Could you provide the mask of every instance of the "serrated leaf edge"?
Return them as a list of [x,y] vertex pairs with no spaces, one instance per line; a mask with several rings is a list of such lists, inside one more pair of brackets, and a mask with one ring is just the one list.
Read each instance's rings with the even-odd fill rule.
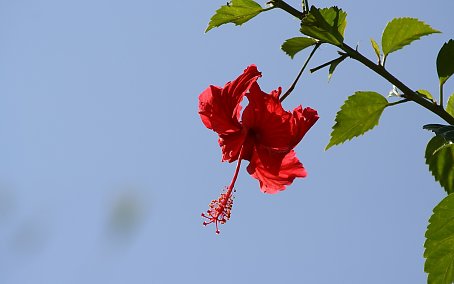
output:
[[[428,274],[429,280],[435,276],[439,276],[441,274],[435,275],[430,271],[428,271],[428,264],[431,264],[431,268],[434,263],[434,260],[431,258],[433,254],[439,252],[445,242],[450,241],[454,238],[454,233],[446,238],[437,239],[433,238],[441,230],[448,224],[453,222],[454,218],[448,218],[448,220],[442,220],[441,223],[434,227],[434,222],[440,222],[441,218],[440,219],[439,214],[443,214],[445,212],[450,212],[454,211],[454,208],[450,208],[443,206],[446,202],[448,198],[454,198],[453,196],[449,195],[436,205],[430,218],[428,224],[425,234],[426,239],[424,243],[424,247],[425,249],[423,255],[426,259],[424,267],[424,271]],[[448,269],[453,266],[454,258],[454,252],[447,255],[451,260],[449,261],[450,265],[448,265],[445,271],[441,275],[443,278],[443,283],[447,283],[446,280]],[[437,259],[439,260],[435,260],[435,264],[441,259]],[[447,215],[450,217],[452,213]]]
[[411,42],[403,45],[400,47],[394,50],[392,50],[387,53],[383,50],[384,61],[385,61],[388,55],[401,49],[406,46],[411,44],[412,42],[420,39],[421,37],[436,33],[440,33],[442,32],[433,28],[428,24],[423,21],[419,20],[418,18],[408,17],[396,17],[398,18],[394,18],[389,22],[388,22],[382,34],[382,49],[384,49],[383,46],[383,35],[388,27],[389,24],[396,20],[405,19],[416,20],[416,21],[425,25],[431,29],[433,30],[429,33],[419,34],[414,35],[414,39],[412,38]]
[[243,18],[247,18],[251,16],[252,15],[251,19],[259,14],[264,11],[268,10],[270,8],[266,9],[261,6],[261,5],[254,1],[251,2],[253,2],[260,6],[261,10],[254,11],[253,13],[247,14],[240,16],[237,17],[230,21],[216,25],[211,25],[214,19],[213,18],[217,16],[218,12],[225,7],[238,7],[236,6],[229,6],[232,5],[232,1],[227,2],[228,5],[224,5],[215,11],[215,14],[211,17],[205,32],[206,33],[212,29],[215,28],[219,27],[225,24],[232,23],[236,25],[236,26],[240,26],[246,22],[237,24],[239,23],[234,22],[236,21]]
[[[379,125],[379,120],[369,129],[362,133],[358,135],[353,135],[355,136],[346,139],[341,142],[332,143],[333,133],[335,128],[339,123],[337,119],[338,119],[338,114],[343,110],[346,103],[351,97],[355,96],[357,92],[355,92],[355,94],[347,98],[347,99],[342,106],[340,110],[336,113],[335,124],[332,128],[332,130],[330,136],[330,140],[328,144],[325,148],[325,151],[334,146],[342,144],[348,141],[350,141],[354,138],[362,136],[366,133],[373,129],[377,126]],[[383,109],[382,109],[376,112],[380,112],[380,117],[384,110],[389,104],[389,103],[385,105],[384,105]],[[357,126],[354,126],[350,128],[347,130],[350,131]],[[375,93],[377,92],[372,92]]]

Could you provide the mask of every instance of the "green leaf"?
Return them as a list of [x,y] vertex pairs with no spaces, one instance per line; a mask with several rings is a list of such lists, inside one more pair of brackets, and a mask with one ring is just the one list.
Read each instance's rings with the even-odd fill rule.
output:
[[380,48],[377,42],[372,38],[371,37],[370,41],[376,55],[377,55],[378,61],[379,62],[381,62],[381,53]]
[[454,94],[452,94],[448,100],[446,108],[446,110],[450,115],[454,117]]
[[326,150],[335,145],[343,143],[348,140],[361,135],[378,125],[379,119],[383,111],[388,104],[388,101],[381,95],[375,92],[365,92],[359,91],[347,99],[336,116],[336,122],[333,128],[330,141],[324,150]]
[[330,80],[336,68],[341,62],[347,58],[346,56],[342,56],[332,62],[330,65],[328,78],[328,82]]
[[424,256],[426,259],[424,270],[428,273],[428,284],[451,284],[454,280],[454,195],[448,195],[434,208],[433,213],[429,220],[429,225],[425,235],[426,236]]
[[431,100],[432,102],[436,102],[436,101],[433,97],[429,91],[425,90],[424,90],[420,89],[422,90],[417,90],[417,93],[422,96],[426,98],[427,99]]
[[428,125],[424,125],[423,128],[424,129],[432,131],[437,135],[442,137],[447,141],[449,141],[454,142],[454,125],[450,125],[432,124],[426,124]]
[[346,25],[346,13],[337,7],[319,9],[312,6],[308,14],[303,18],[300,31],[304,34],[317,39],[321,41],[333,44],[338,45],[342,44],[344,39],[343,36]]
[[304,49],[317,43],[317,40],[313,39],[314,38],[302,37],[296,37],[288,39],[282,44],[281,49],[292,58],[296,55],[295,54]]
[[426,148],[425,156],[426,160],[426,164],[429,165],[429,169],[436,181],[438,181],[448,194],[454,192],[454,144],[448,142],[441,136],[437,135],[430,140]]
[[454,40],[452,39],[443,45],[438,54],[436,62],[437,67],[437,71],[440,82],[440,85],[443,85],[449,78],[454,72]]
[[428,35],[434,33],[440,33],[440,31],[433,29],[428,25],[414,18],[396,18],[387,24],[387,25],[382,35],[382,47],[385,58],[389,54],[402,48],[407,45],[409,45],[412,41],[417,40],[423,36]]
[[217,10],[210,20],[209,24],[205,32],[207,32],[213,28],[218,27],[224,24],[229,23],[233,23],[236,25],[240,25],[248,21],[266,9],[261,8],[261,5],[252,0],[232,0]]

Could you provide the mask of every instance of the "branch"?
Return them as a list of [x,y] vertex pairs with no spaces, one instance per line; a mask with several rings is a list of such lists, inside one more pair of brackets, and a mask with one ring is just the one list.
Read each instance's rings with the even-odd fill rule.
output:
[[[306,14],[296,9],[285,2],[286,1],[280,0],[273,0],[271,1],[267,2],[271,4],[275,7],[280,8],[285,11],[289,13],[299,19],[302,20],[305,15]],[[308,6],[307,9],[309,8]]]
[[[402,97],[411,100],[434,113],[447,122],[452,125],[454,125],[454,117],[445,111],[442,105],[438,105],[426,100],[420,96],[386,70],[383,66],[375,64],[356,50],[344,43],[337,47],[339,47],[348,54],[348,56],[360,62],[395,86],[403,92]],[[273,0],[268,2],[276,7],[281,9],[302,20],[306,14],[299,11],[288,4],[282,0]],[[386,63],[383,61],[383,65]]]
[[447,113],[442,106],[433,103],[423,98],[416,93],[386,70],[383,66],[374,63],[357,51],[344,43],[339,47],[343,50],[352,58],[360,62],[395,86],[403,92],[403,97],[415,102],[416,103],[429,110],[450,124],[454,126],[454,117]]

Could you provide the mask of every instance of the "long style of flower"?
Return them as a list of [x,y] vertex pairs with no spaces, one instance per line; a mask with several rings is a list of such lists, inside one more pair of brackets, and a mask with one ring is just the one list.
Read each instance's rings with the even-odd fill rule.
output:
[[[216,233],[219,233],[218,224],[224,224],[230,217],[233,200],[234,187],[242,160],[250,161],[247,167],[248,173],[259,181],[261,192],[273,194],[283,190],[298,177],[304,177],[308,174],[302,164],[295,155],[294,148],[319,118],[317,111],[308,107],[303,109],[300,105],[291,112],[284,110],[279,99],[281,92],[280,87],[269,94],[262,91],[257,82],[261,74],[255,65],[249,65],[238,78],[225,84],[223,88],[215,86],[210,86],[199,95],[199,113],[202,121],[206,127],[216,132],[219,136],[219,144],[222,150],[222,161],[232,162],[237,161],[235,172],[230,184],[217,200],[212,200],[206,213],[202,213],[202,217],[206,218],[204,225],[214,223],[216,227]],[[249,103],[241,114],[241,103],[245,95]]]

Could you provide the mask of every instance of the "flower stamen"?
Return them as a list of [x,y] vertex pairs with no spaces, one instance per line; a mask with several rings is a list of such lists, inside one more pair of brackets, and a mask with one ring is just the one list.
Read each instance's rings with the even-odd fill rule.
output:
[[216,234],[220,233],[219,229],[218,224],[224,224],[230,219],[232,206],[233,206],[233,198],[234,200],[233,194],[229,193],[228,188],[226,188],[224,193],[222,193],[220,197],[216,200],[212,200],[206,213],[202,213],[201,216],[209,220],[203,222],[204,227],[209,224],[214,223],[216,227]]
[[220,196],[217,200],[212,200],[209,205],[209,209],[204,213],[201,214],[202,217],[209,220],[202,222],[205,227],[209,224],[214,223],[216,227],[216,234],[220,234],[219,224],[224,224],[230,219],[234,196],[233,195],[235,182],[236,182],[241,164],[241,160],[243,147],[241,147],[235,172],[231,182],[229,186],[225,188],[224,192]]

